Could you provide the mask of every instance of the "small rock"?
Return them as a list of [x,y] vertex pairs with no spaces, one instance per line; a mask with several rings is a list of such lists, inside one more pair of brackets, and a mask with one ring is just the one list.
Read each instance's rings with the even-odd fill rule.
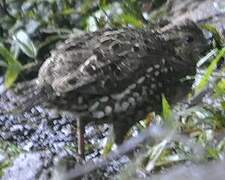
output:
[[10,131],[15,132],[15,131],[20,132],[22,132],[24,128],[22,125],[13,125],[10,129]]
[[27,151],[31,151],[29,150],[33,147],[33,143],[32,142],[28,142],[24,147],[23,145],[23,150]]
[[70,135],[72,132],[70,127],[68,126],[63,126],[63,128],[61,130],[62,133],[66,136]]
[[51,158],[48,153],[44,152],[37,152],[33,153],[21,154],[14,160],[13,165],[5,170],[5,174],[3,175],[2,180],[31,180],[38,179],[38,176],[40,176],[45,167],[46,161],[49,162]]

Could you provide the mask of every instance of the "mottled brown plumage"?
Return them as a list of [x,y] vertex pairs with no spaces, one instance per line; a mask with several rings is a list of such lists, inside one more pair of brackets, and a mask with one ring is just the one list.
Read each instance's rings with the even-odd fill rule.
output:
[[32,103],[45,101],[49,107],[72,112],[85,124],[91,121],[100,122],[106,121],[113,123],[117,142],[121,142],[122,138],[132,124],[141,119],[149,112],[154,111],[159,112],[161,109],[161,94],[164,94],[171,101],[175,102],[186,94],[190,86],[190,82],[181,82],[180,79],[186,76],[195,74],[195,65],[201,53],[208,47],[208,43],[200,29],[193,23],[188,21],[184,25],[162,32],[154,32],[148,29],[142,30],[132,29],[108,30],[100,31],[92,33],[88,33],[80,37],[67,40],[51,52],[51,56],[45,61],[40,70],[38,77],[33,84],[36,90],[36,94],[32,98]]

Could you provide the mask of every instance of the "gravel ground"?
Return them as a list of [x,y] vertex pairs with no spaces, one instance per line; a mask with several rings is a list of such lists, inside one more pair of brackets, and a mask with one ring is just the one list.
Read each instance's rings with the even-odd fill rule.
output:
[[[0,140],[8,142],[17,145],[23,152],[11,163],[12,165],[5,172],[3,179],[33,179],[37,178],[44,179],[48,179],[64,169],[72,160],[74,168],[77,158],[79,158],[76,152],[77,147],[76,140],[76,128],[74,119],[68,114],[61,115],[56,112],[48,110],[41,105],[36,106],[21,115],[14,113],[14,115],[11,113],[6,114],[5,111],[14,107],[14,102],[16,98],[14,91],[4,91],[1,78],[0,79],[0,122]],[[88,160],[93,160],[93,161],[101,155],[101,151],[106,141],[106,137],[109,132],[109,125],[104,124],[102,125],[97,125],[91,124],[86,127],[86,144],[89,148],[86,158]],[[97,175],[103,179],[111,174],[115,173],[124,162],[121,163],[117,162],[108,169],[100,171]],[[60,166],[60,170],[55,171],[54,167],[61,163],[62,160],[65,167]],[[96,174],[91,176],[89,177],[96,178]],[[65,161],[65,159],[69,159],[69,161]],[[28,173],[22,173],[20,172],[27,172]]]

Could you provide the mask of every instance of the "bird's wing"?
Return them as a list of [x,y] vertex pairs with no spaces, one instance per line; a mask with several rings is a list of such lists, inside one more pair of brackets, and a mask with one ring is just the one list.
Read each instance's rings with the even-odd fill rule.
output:
[[54,90],[58,93],[61,94],[73,91],[90,94],[107,94],[119,92],[125,88],[130,84],[134,83],[149,67],[155,65],[166,56],[166,49],[164,49],[164,57],[161,53],[165,43],[156,32],[148,33],[143,30],[125,29],[120,30],[106,30],[106,31],[88,34],[79,38],[69,40],[60,46],[54,51],[49,59],[43,65],[39,73],[39,79],[46,82],[51,85]]

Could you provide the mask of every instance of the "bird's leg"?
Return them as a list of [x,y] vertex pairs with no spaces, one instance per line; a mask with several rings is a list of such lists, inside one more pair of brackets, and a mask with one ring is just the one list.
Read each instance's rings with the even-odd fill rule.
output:
[[117,122],[113,122],[113,129],[115,137],[115,143],[119,145],[122,144],[131,126],[129,122],[130,121],[128,121],[124,119],[123,121]]
[[77,131],[78,147],[78,153],[82,159],[85,159],[84,150],[85,152],[84,134],[85,132],[85,125],[81,118],[78,118],[77,121]]

